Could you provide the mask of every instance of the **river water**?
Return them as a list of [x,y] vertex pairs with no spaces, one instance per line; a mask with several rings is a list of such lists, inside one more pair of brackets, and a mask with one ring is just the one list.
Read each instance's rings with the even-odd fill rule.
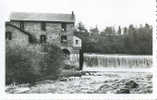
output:
[[109,55],[93,54],[84,54],[84,66],[87,67],[96,67],[101,68],[99,67],[112,68],[130,68],[128,69],[133,68],[150,68],[152,65],[152,56],[148,55]]
[[[39,82],[34,86],[30,87],[18,87],[14,89],[7,90],[8,93],[62,93],[71,93],[92,93],[107,94],[111,93],[112,94],[122,93],[124,92],[132,94],[141,94],[152,93],[152,81],[153,75],[151,71],[152,63],[152,56],[148,55],[140,55],[136,56],[130,55],[108,55],[88,54],[84,54],[84,62],[83,73],[81,76],[77,76],[63,77],[60,79],[56,81],[51,80],[47,80]],[[126,83],[130,82],[131,81],[135,82],[139,86],[132,88],[126,88]]]

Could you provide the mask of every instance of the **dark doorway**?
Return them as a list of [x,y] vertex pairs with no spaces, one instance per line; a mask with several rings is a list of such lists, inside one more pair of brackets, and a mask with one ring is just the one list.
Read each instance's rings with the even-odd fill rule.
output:
[[70,59],[70,51],[66,49],[63,49],[63,52],[66,59]]

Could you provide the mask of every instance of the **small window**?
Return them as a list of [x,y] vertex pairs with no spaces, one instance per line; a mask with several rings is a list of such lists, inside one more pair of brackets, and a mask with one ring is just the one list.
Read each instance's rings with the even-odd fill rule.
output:
[[63,31],[66,31],[66,23],[62,23],[61,28],[62,26]]
[[41,35],[40,38],[40,43],[46,43],[46,35]]
[[80,41],[76,40],[76,44],[78,44],[78,42]]
[[67,36],[66,35],[62,35],[61,38],[61,43],[63,43],[67,42]]
[[20,22],[20,27],[23,31],[24,29],[24,22]]
[[12,40],[12,33],[10,32],[6,32],[6,39],[8,40]]
[[45,31],[46,29],[46,23],[42,22],[41,25],[41,30]]

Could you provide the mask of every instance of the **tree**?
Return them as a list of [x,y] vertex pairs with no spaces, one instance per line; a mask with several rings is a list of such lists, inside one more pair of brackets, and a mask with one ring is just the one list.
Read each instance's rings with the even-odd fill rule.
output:
[[[77,31],[77,36],[81,38],[82,40],[82,48],[83,52],[92,53],[109,53],[134,54],[152,54],[152,27],[148,24],[144,25],[146,26],[142,26],[138,28],[133,25],[131,25],[128,27],[124,27],[123,34],[121,26],[120,25],[117,32],[115,32],[115,28],[111,26],[107,27],[102,31],[98,35],[99,31],[97,27],[95,27],[90,29],[90,33],[89,32]],[[86,30],[84,25],[82,24],[80,24],[79,30]],[[116,34],[122,34],[120,35],[115,36]],[[90,34],[91,32],[92,36],[88,35]]]
[[132,25],[129,26],[128,33],[125,38],[126,38],[124,42],[125,43],[125,47],[127,51],[127,53],[134,54],[152,54],[152,29],[150,25],[146,24],[144,27],[142,26],[139,28],[136,27],[136,28]]
[[128,49],[126,50],[131,52],[135,51],[136,37],[136,30],[133,25],[129,25],[128,32],[128,33],[125,38],[126,38],[125,41],[125,45],[126,47],[124,48]]
[[101,32],[101,35],[104,36],[109,35],[107,36],[114,35],[115,35],[115,31],[114,27],[106,27],[104,31]]
[[118,32],[118,35],[121,35],[121,27],[119,26],[118,30],[117,34]]
[[85,27],[85,25],[81,22],[79,22],[77,26],[77,30],[80,32],[88,32],[88,31]]
[[124,29],[123,34],[126,35],[128,34],[128,30],[127,27],[124,27]]
[[93,36],[98,36],[99,34],[99,30],[97,26],[95,27],[90,29],[90,34]]
[[89,33],[85,26],[82,22],[79,22],[76,26],[75,30],[74,31],[74,35],[75,35],[81,38],[82,40],[82,37],[86,37],[89,36]]

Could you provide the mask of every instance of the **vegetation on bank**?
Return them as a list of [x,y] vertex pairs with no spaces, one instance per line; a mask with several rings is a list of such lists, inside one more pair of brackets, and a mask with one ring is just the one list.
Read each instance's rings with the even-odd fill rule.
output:
[[83,43],[82,42],[83,47],[82,47],[84,52],[89,53],[109,54],[124,54],[143,55],[151,55],[152,53],[152,26],[148,24],[143,25],[145,26],[136,27],[133,25],[131,25],[128,27],[121,28],[120,25],[117,31],[116,31],[114,27],[107,27],[102,31],[98,31],[100,30],[96,27],[89,30],[88,31],[82,23],[79,23],[76,28],[74,34],[75,32],[75,35],[81,38]]
[[27,83],[34,84],[36,81],[48,78],[51,79],[57,79],[59,76],[61,71],[60,71],[64,65],[63,59],[64,59],[62,52],[57,46],[51,45],[42,45],[44,46],[39,46],[39,48],[35,49],[29,49],[34,47],[23,47],[17,46],[11,47],[7,46],[6,49],[6,82],[7,86],[8,84],[17,83],[15,84]]

